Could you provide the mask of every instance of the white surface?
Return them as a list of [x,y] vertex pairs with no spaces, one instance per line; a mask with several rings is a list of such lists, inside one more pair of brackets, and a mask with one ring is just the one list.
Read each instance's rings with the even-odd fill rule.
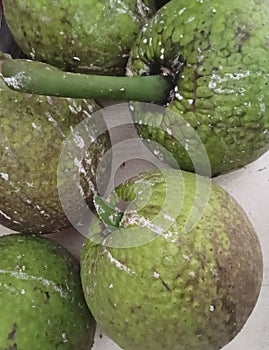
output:
[[[269,349],[269,240],[269,217],[268,213],[269,201],[269,152],[255,162],[244,168],[219,177],[214,180],[231,194],[240,203],[247,213],[255,228],[261,241],[264,257],[264,277],[263,284],[259,300],[255,309],[242,331],[233,341],[224,348],[226,350],[264,350]],[[124,160],[132,158],[138,158],[142,151],[142,145],[138,142],[137,147],[134,148],[134,138],[128,145],[126,142],[118,145],[116,154],[117,160],[114,164],[118,164],[112,172],[114,184],[117,184],[123,180],[135,174],[138,169],[143,170],[150,165],[148,161],[137,159],[133,161],[127,161],[124,167],[118,167],[121,163],[119,159]],[[49,237],[56,240],[69,249],[78,257],[83,239],[82,235],[71,229],[55,234],[48,235]],[[123,140],[132,138],[136,135],[132,127],[123,123],[118,128],[112,130],[112,136],[115,144]],[[120,348],[104,335],[99,328],[96,333],[96,340],[93,350],[119,350]],[[108,113],[107,118],[110,127],[115,121],[115,116],[111,117]],[[0,233],[7,233],[10,231],[0,227]],[[147,160],[149,156],[141,157]]]

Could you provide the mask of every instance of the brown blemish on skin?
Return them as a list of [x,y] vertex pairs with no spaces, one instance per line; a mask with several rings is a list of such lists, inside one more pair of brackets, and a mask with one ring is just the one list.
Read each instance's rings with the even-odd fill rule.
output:
[[[15,338],[16,333],[17,329],[17,324],[15,323],[13,323],[12,329],[10,333],[8,334],[7,339],[10,340],[14,340]],[[17,345],[18,344],[14,343],[10,345],[9,344],[8,348],[3,349],[5,350],[18,350]]]
[[239,40],[240,44],[240,49],[242,44],[243,46],[244,42],[248,40],[250,36],[250,33],[247,31],[245,26],[242,26],[237,28],[236,35]]
[[116,304],[113,303],[109,297],[108,300],[108,301],[110,305],[114,308],[118,307],[116,305]]
[[[237,208],[233,214],[235,217],[229,217],[224,221],[225,229],[230,245],[234,249],[229,249],[222,244],[221,250],[222,254],[218,253],[220,246],[220,242],[217,236],[214,242],[215,255],[218,256],[216,260],[218,275],[218,282],[217,286],[218,290],[225,290],[226,294],[222,299],[223,308],[229,316],[226,326],[230,328],[231,340],[239,332],[243,325],[242,320],[246,319],[251,311],[248,307],[242,309],[232,301],[242,298],[249,301],[249,305],[255,305],[259,293],[262,275],[260,271],[262,271],[262,261],[254,263],[256,256],[259,245],[257,237],[252,234],[253,230],[250,224],[244,226],[244,232],[241,232],[242,226],[236,224],[236,218],[240,217],[244,214],[241,208]],[[247,277],[242,281],[236,281],[241,286],[234,285],[235,277],[240,278],[237,273],[238,264],[240,264],[241,274]],[[254,289],[257,293],[252,293]],[[248,255],[248,261],[245,260]],[[254,278],[255,275],[260,277]]]
[[134,306],[130,308],[130,310],[132,314],[140,312],[140,311],[142,308],[142,306]]
[[162,284],[165,288],[167,291],[172,291],[172,290],[164,280],[160,277],[159,278]]
[[17,324],[15,323],[13,323],[12,330],[8,335],[8,339],[10,340],[14,340],[17,329]]

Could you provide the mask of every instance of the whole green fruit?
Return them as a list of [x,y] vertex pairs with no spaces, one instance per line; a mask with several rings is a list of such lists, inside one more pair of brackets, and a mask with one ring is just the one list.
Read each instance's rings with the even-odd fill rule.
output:
[[[217,175],[243,166],[255,160],[269,149],[269,120],[268,116],[269,104],[269,96],[268,25],[269,9],[267,1],[250,0],[228,1],[222,2],[211,0],[198,1],[194,0],[182,1],[172,0],[159,10],[156,14],[142,30],[131,52],[128,68],[129,75],[146,75],[163,74],[174,80],[174,86],[166,106],[175,113],[164,113],[157,116],[149,112],[147,116],[138,108],[134,114],[134,118],[139,134],[145,139],[157,142],[170,152],[182,169],[193,171],[194,168],[189,150],[199,149],[200,145],[187,126],[192,127],[204,145],[211,165],[212,175]],[[182,120],[186,121],[185,126]]]
[[[81,272],[82,284],[86,300],[95,318],[106,334],[125,350],[187,350],[218,350],[234,338],[240,331],[254,308],[260,291],[263,273],[263,266],[261,248],[256,234],[244,211],[230,195],[218,186],[193,173],[183,172],[181,182],[177,170],[169,170],[161,171],[153,170],[139,175],[118,187],[111,197],[111,203],[118,203],[122,200],[129,202],[121,222],[120,229],[115,229],[109,236],[100,223],[95,223],[84,246],[81,258]],[[133,234],[133,243],[137,235],[139,241],[143,235],[150,238],[145,245],[124,247],[124,240]],[[190,230],[185,229],[192,212],[202,216]],[[206,203],[205,198],[209,189],[207,184],[211,185],[211,192]],[[173,189],[170,199],[167,195],[169,187]],[[179,210],[178,216],[172,216],[177,206]],[[202,192],[197,192],[199,181],[202,186]],[[126,229],[132,229],[131,233],[125,235]],[[100,243],[96,242],[99,233]]]
[[[15,92],[6,87],[0,77],[0,157],[1,161],[0,174],[0,224],[19,232],[47,233],[59,230],[71,226],[62,207],[57,190],[64,187],[68,188],[65,182],[69,179],[57,184],[57,170],[62,147],[68,137],[76,141],[77,147],[80,147],[79,139],[84,136],[72,131],[81,121],[86,120],[92,129],[105,129],[104,122],[101,116],[91,121],[92,113],[98,109],[98,105],[93,101],[58,98],[26,94]],[[85,152],[83,159],[76,164],[71,154],[66,165],[67,173],[72,167],[78,170],[84,199],[91,205],[92,195],[92,185],[95,181],[99,160],[110,147],[110,139],[107,131],[96,138]],[[88,137],[91,137],[91,130],[88,130]]]
[[78,262],[64,249],[60,246],[45,238],[29,235],[16,234],[0,237],[0,305],[1,309],[0,320],[1,327],[0,338],[0,349],[14,349],[27,350],[31,349],[42,350],[63,349],[90,350],[93,342],[96,324],[85,302],[81,286]]
[[25,54],[36,60],[48,63],[67,71],[91,73],[124,74],[129,51],[139,31],[153,11],[153,1],[149,0],[124,0],[120,1],[102,0],[85,0],[79,1],[73,0],[69,1],[65,0],[54,1],[44,0],[9,0],[4,2],[4,9],[7,20],[15,39]]

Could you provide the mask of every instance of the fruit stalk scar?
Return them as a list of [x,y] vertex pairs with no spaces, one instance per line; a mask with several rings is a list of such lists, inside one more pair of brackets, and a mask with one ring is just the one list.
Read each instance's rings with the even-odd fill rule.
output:
[[133,100],[143,102],[165,102],[169,93],[171,83],[169,79],[160,75],[152,76],[123,77],[91,75],[66,72],[60,70],[50,65],[35,61],[20,59],[11,60],[0,55],[0,71],[7,86],[14,90],[34,94],[73,98],[97,99],[97,98],[117,100]]
[[124,213],[117,208],[108,203],[101,197],[95,194],[94,198],[94,202],[95,208],[99,217],[103,223],[107,226],[110,226],[118,228],[120,227],[120,223],[122,219]]

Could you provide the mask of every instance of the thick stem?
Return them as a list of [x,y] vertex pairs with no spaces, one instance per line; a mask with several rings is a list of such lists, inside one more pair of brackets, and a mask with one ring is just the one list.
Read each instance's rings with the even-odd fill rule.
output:
[[94,195],[94,199],[93,200],[96,211],[98,215],[101,220],[106,226],[110,226],[119,228],[120,226],[120,220],[121,222],[123,216],[123,212],[119,210],[119,209],[112,206],[101,197],[97,195]]
[[77,73],[64,72],[52,66],[40,62],[22,59],[6,59],[0,63],[0,69],[7,86],[14,90],[29,93],[43,95],[76,98],[96,99],[127,100],[131,100],[143,102],[149,102],[164,103],[170,90],[170,85],[169,80],[159,75],[154,76],[120,77],[81,74]]

